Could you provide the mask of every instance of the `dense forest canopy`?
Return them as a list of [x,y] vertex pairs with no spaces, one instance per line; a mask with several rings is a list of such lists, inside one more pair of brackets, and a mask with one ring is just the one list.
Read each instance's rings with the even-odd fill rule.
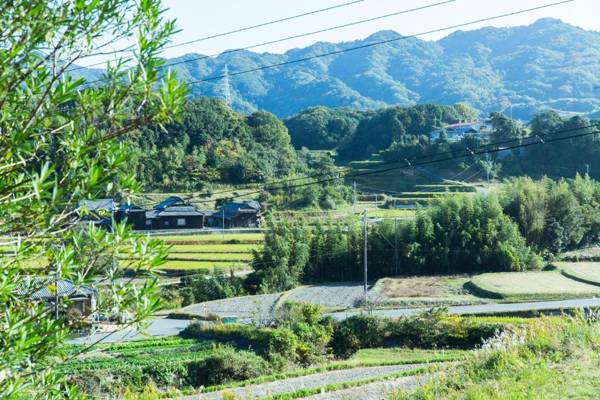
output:
[[248,182],[261,182],[274,177],[285,177],[301,169],[301,164],[293,148],[285,125],[272,114],[260,111],[247,116],[234,112],[218,99],[198,98],[188,101],[179,121],[162,126],[155,126],[141,130],[135,141],[137,151],[135,164],[140,178],[148,188],[165,189],[199,189],[207,182],[243,183]]
[[[451,142],[443,135],[436,139],[429,137],[431,131],[457,121],[474,118],[477,112],[462,103],[452,106],[434,105],[398,106],[363,112],[346,109],[312,108],[283,121],[268,112],[260,111],[245,115],[233,111],[220,100],[197,97],[188,101],[178,122],[144,128],[133,138],[132,163],[144,187],[149,190],[200,190],[214,184],[266,183],[274,180],[316,173],[334,176],[337,171],[330,152],[315,152],[311,150],[336,150],[338,161],[366,160],[376,153],[387,162],[452,153],[462,154],[465,148],[475,148],[482,145],[539,136],[553,138],[591,133],[600,126],[597,121],[591,121],[579,116],[565,118],[554,111],[542,111],[526,125],[501,113],[491,113],[488,118],[489,131],[480,135],[466,135],[462,140]],[[600,141],[597,134],[553,143],[542,143],[522,149],[506,151],[486,157],[465,157],[438,164],[438,168],[460,170],[475,163],[492,177],[520,176],[526,174],[534,176],[573,177],[578,171],[600,179]],[[282,204],[299,206],[333,204],[348,197],[340,188],[330,190],[326,196],[318,189],[307,187],[294,192],[304,194],[297,198],[281,191],[267,196]]]

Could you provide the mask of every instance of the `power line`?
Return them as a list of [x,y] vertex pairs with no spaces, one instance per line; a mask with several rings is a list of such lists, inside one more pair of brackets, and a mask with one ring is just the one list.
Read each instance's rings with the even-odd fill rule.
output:
[[[483,154],[490,154],[538,145],[552,143],[571,139],[575,139],[600,134],[595,125],[588,126],[559,131],[550,134],[527,137],[525,140],[532,139],[527,143],[521,143],[511,146],[479,150],[465,149],[464,154],[454,155],[449,157],[424,161],[418,161],[405,165],[370,171],[359,172],[352,174],[347,174],[341,177],[328,178],[300,184],[286,186],[264,187],[259,190],[245,194],[245,196],[278,190],[290,189],[315,185],[352,177],[365,176],[388,172],[395,170],[414,168],[412,167],[427,165],[465,158]],[[552,139],[541,139],[548,136],[573,131],[578,131],[591,128],[595,131],[576,135],[565,136]],[[483,147],[498,145],[496,143],[492,143]],[[213,199],[208,201],[200,201],[199,203],[214,201]],[[427,156],[427,158],[438,155]]]
[[[573,2],[574,0],[564,0],[557,2],[551,3],[540,6],[484,18],[475,20],[468,22],[431,30],[407,36],[403,36],[396,38],[368,43],[362,45],[300,58],[278,63],[266,65],[259,67],[241,71],[229,73],[229,76],[236,76],[250,73],[307,61],[324,57],[341,54],[348,52],[386,44],[430,34],[437,33],[460,28],[480,23],[531,12]],[[224,75],[220,75],[189,82],[186,82],[191,85],[222,79]]]
[[[318,30],[290,36],[250,45],[240,48],[228,50],[222,52],[209,55],[200,55],[196,57],[187,58],[183,60],[170,62],[161,65],[160,68],[170,67],[220,56],[248,50],[264,46],[283,42],[304,37],[318,34],[353,26],[382,19],[427,9],[436,7],[457,1],[458,0],[446,0],[444,1],[414,8],[399,11],[353,22],[326,28]],[[102,81],[102,79],[98,79],[87,83],[90,84],[96,83]],[[221,78],[225,78],[225,74],[223,74]],[[69,70],[72,71],[81,68],[79,68]],[[99,65],[103,63],[99,63],[94,65]],[[94,66],[93,64],[87,67]]]
[[457,1],[458,0],[448,0],[440,2],[400,11],[357,21],[318,30],[295,35],[251,45],[236,49],[227,50],[223,52],[210,55],[203,55],[198,57],[188,58],[184,60],[164,64],[161,68],[197,61],[222,55],[234,53],[252,49],[258,47],[279,43],[308,36],[314,35],[357,25],[382,19],[418,11],[443,5]]
[[[205,41],[255,29],[275,24],[300,18],[349,6],[366,1],[364,0],[355,0],[349,2],[343,3],[328,7],[311,11],[258,24],[236,29],[229,31],[210,35],[196,39],[165,46],[162,50],[174,48],[186,45]],[[88,54],[84,57],[89,57],[101,55],[111,55],[131,51],[135,46],[131,45],[123,49],[115,50],[111,52],[104,52]],[[107,62],[104,61],[84,66],[77,67],[70,70],[71,71],[92,67],[105,64]]]
[[241,28],[226,32],[212,35],[180,43],[167,46],[164,48],[167,49],[174,48],[194,43],[196,43],[212,39],[229,35],[246,31],[271,25],[320,13],[364,2],[366,0],[356,0],[308,12],[263,23],[242,28]]
[[[414,158],[410,160],[407,159],[399,161],[389,161],[380,163],[376,166],[389,165],[394,165],[403,162],[409,167],[420,160],[428,158],[432,158],[447,155],[452,155],[460,151],[472,152],[474,150],[480,150],[492,146],[499,146],[521,142],[522,138],[516,138],[485,144],[472,149],[466,146],[462,149],[446,151]],[[322,173],[318,173],[301,177],[278,180],[269,184],[272,185],[286,184],[286,183],[309,179],[313,179],[333,175],[331,174],[340,173],[342,174],[346,171],[351,172],[355,169],[351,167],[347,167],[337,171]],[[241,190],[252,189],[254,188],[237,188],[233,189],[228,189],[216,192],[200,194],[201,197],[212,196],[240,191]],[[535,136],[538,140],[542,140],[548,137],[558,134],[571,132],[575,130],[579,130],[584,128],[573,128]],[[200,203],[208,203],[215,200],[207,200],[205,201],[200,201]],[[344,178],[355,176],[356,175],[344,175]],[[255,193],[257,192],[252,192],[242,195],[244,196]],[[590,128],[594,128],[594,124],[587,127]],[[238,198],[243,196],[232,196]],[[333,178],[337,180],[342,178]]]

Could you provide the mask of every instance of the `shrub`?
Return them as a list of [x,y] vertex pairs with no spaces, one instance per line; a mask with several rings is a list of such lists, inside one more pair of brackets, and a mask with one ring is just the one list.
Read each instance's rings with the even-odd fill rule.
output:
[[380,347],[386,345],[426,348],[458,348],[463,349],[475,347],[505,328],[506,324],[475,320],[456,316],[448,316],[443,309],[429,311],[412,317],[405,317],[395,320],[366,315],[360,315],[349,318],[337,324],[331,344],[334,354],[338,357],[347,358],[362,348]]
[[273,364],[277,366],[277,369],[281,369],[286,365],[297,362],[297,352],[299,344],[298,338],[291,329],[283,327],[272,330],[267,347],[267,357]]
[[193,386],[203,386],[216,385],[236,381],[240,381],[255,378],[262,375],[270,374],[272,371],[269,365],[264,359],[249,351],[237,351],[230,347],[222,347],[216,349],[213,355],[201,361],[191,363],[188,367],[188,383]]
[[361,314],[349,318],[339,323],[334,330],[333,337],[331,344],[333,351],[336,356],[346,358],[350,356],[361,348],[378,347],[382,346],[385,340],[388,322],[382,318],[369,315]]

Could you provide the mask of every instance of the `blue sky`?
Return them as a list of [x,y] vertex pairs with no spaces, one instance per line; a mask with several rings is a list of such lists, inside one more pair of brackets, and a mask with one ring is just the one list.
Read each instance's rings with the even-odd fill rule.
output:
[[[169,8],[168,15],[177,19],[181,32],[174,38],[174,42],[184,41],[288,16],[347,2],[349,0],[230,0],[226,1],[190,0],[166,0],[165,5]],[[378,30],[391,29],[405,35],[412,34],[480,18],[553,2],[553,0],[457,0],[452,3],[433,8],[317,35],[256,49],[260,51],[281,52],[294,47],[303,47],[317,41],[345,41],[362,38]],[[365,0],[360,3],[342,8],[230,36],[181,47],[168,51],[169,57],[191,52],[206,54],[211,54],[277,38],[297,34],[437,2],[442,0]],[[575,0],[574,2],[481,25],[507,26],[528,24],[542,17],[555,17],[587,29],[600,30],[600,0]],[[426,37],[431,40],[446,36],[447,32]]]
[[[226,1],[202,0],[164,0],[167,18],[175,18],[181,32],[173,37],[173,43],[179,43],[248,26],[349,2],[351,0],[230,0]],[[303,47],[319,41],[341,42],[364,38],[379,30],[394,30],[406,36],[495,15],[548,4],[559,0],[457,0],[451,3],[432,8],[329,32],[253,49],[258,52],[282,52],[295,47]],[[228,49],[244,47],[258,43],[307,32],[443,1],[439,0],[364,0],[357,4],[241,33],[165,50],[164,55],[169,58],[189,53],[216,54]],[[512,26],[529,24],[543,17],[553,17],[589,30],[600,31],[600,0],[574,0],[573,2],[529,13],[471,26],[462,30],[475,29],[484,26]],[[425,40],[434,40],[450,34],[449,30],[445,32],[421,36]],[[88,59],[84,65],[98,60]]]

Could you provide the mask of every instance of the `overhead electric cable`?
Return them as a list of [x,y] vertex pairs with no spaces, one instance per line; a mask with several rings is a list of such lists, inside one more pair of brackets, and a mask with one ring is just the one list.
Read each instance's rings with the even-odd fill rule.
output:
[[[396,42],[434,33],[438,33],[446,31],[460,28],[480,23],[531,12],[573,2],[574,0],[565,0],[557,2],[551,3],[535,7],[512,12],[479,19],[467,22],[436,29],[426,31],[411,35],[367,43],[359,46],[356,46],[334,51],[317,54],[301,58],[273,64],[268,64],[260,67],[229,73],[230,77],[256,72],[287,65],[298,63],[329,56],[341,54],[348,52],[372,47]],[[186,82],[191,85],[222,79],[223,75],[214,76],[194,81]]]
[[[310,11],[295,15],[261,23],[220,33],[214,34],[180,43],[176,43],[163,47],[162,50],[169,49],[200,42],[207,41],[213,39],[247,31],[275,24],[300,18],[349,6],[364,2],[365,0],[355,0],[338,4],[324,8]],[[93,56],[117,54],[131,51],[136,46],[132,45],[122,49],[107,52],[93,53],[84,56],[85,59]],[[70,70],[71,71],[82,69],[105,64],[107,62],[104,61],[84,66],[77,67]]]
[[[431,160],[418,161],[418,157],[413,163],[381,169],[351,173],[338,177],[332,177],[299,184],[268,187],[264,187],[252,192],[244,193],[245,196],[278,190],[284,190],[321,184],[347,178],[361,176],[365,176],[388,172],[396,170],[413,168],[419,166],[427,165],[471,157],[483,154],[492,154],[536,145],[553,143],[565,140],[574,139],[600,134],[600,130],[594,125],[553,132],[545,135],[532,136],[522,139],[529,142],[505,147],[498,147],[490,149],[463,149],[464,153],[444,158],[439,158]],[[594,129],[594,131],[580,134],[540,140],[542,136],[545,138],[562,133],[584,130],[582,129]],[[212,200],[198,201],[195,203],[204,203],[216,201],[213,198]],[[483,147],[498,145],[497,143],[492,143]],[[228,196],[236,198],[243,196]],[[436,153],[434,156],[440,155]]]
[[[427,5],[399,11],[353,22],[326,28],[314,31],[299,34],[250,45],[240,48],[226,50],[222,52],[209,55],[201,55],[192,57],[188,57],[183,60],[164,63],[159,68],[169,67],[202,60],[233,53],[250,50],[255,48],[287,41],[340,29],[378,20],[391,17],[436,7],[450,3],[456,2],[458,0],[446,0],[441,2],[429,4]],[[90,84],[96,83],[102,81],[102,79],[91,81],[86,83]],[[70,70],[71,71],[83,68],[78,67]],[[101,65],[102,63],[89,65]]]

